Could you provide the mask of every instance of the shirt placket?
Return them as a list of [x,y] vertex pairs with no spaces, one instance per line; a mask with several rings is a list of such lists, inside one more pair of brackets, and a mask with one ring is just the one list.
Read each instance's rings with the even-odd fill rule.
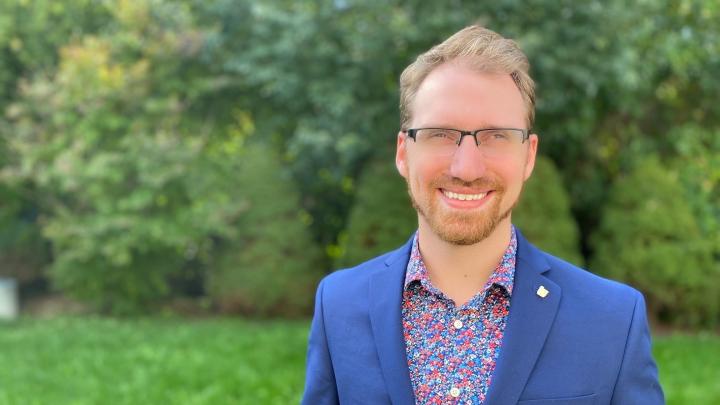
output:
[[471,314],[475,310],[473,306],[477,305],[474,298],[467,305],[460,307],[456,307],[452,303],[449,309],[446,324],[448,328],[449,341],[447,342],[450,349],[451,355],[448,360],[448,364],[447,369],[450,375],[445,394],[450,403],[459,404],[468,404],[472,403],[470,397],[474,386],[468,379],[464,377],[462,371],[467,365],[467,361],[464,357],[468,355],[467,350],[469,336],[468,331],[472,326]]

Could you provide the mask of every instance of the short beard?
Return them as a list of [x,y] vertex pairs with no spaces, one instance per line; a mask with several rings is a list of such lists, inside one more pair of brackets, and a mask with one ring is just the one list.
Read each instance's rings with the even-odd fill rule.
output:
[[500,213],[500,203],[505,192],[504,187],[497,182],[486,181],[469,183],[456,180],[442,182],[437,180],[430,185],[431,190],[439,189],[441,184],[455,183],[470,187],[474,185],[478,188],[482,185],[489,185],[495,195],[496,203],[492,206],[487,214],[477,218],[472,214],[468,215],[457,213],[446,214],[441,217],[438,213],[438,208],[432,206],[432,200],[428,200],[430,214],[420,205],[413,194],[409,181],[406,181],[410,198],[413,206],[416,210],[427,222],[433,232],[442,240],[453,245],[464,246],[476,244],[484,240],[492,234],[500,223],[509,217],[518,202],[519,198],[506,210]]

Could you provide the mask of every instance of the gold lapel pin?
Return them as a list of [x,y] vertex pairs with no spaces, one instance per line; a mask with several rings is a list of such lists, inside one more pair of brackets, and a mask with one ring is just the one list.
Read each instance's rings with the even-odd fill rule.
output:
[[546,298],[549,293],[549,292],[545,287],[541,285],[538,289],[536,293],[536,294],[542,298]]

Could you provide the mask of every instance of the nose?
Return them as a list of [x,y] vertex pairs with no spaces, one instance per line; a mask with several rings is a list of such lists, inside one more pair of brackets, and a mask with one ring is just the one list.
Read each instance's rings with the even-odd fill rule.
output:
[[452,157],[452,162],[450,168],[450,175],[464,181],[471,182],[483,176],[486,170],[484,158],[480,148],[476,145],[474,137],[470,136],[464,136],[460,144]]

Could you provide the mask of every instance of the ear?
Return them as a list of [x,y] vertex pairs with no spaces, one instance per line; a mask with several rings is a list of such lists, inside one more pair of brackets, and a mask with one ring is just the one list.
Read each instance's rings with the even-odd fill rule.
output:
[[400,131],[397,135],[396,163],[396,166],[398,171],[402,177],[407,178],[408,169],[407,171],[406,150],[407,134]]
[[530,134],[528,140],[529,145],[528,150],[525,167],[524,177],[524,181],[528,180],[531,175],[535,165],[536,158],[539,139],[536,134]]

